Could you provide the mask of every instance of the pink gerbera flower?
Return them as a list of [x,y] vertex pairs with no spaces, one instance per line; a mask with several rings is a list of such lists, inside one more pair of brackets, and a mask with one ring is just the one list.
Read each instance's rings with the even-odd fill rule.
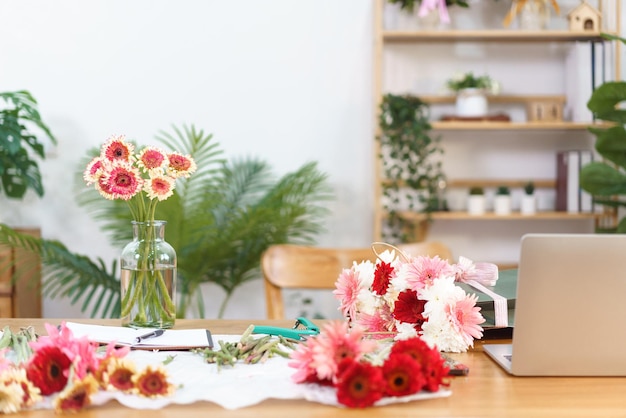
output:
[[410,288],[418,292],[422,289],[431,285],[436,278],[446,277],[451,275],[454,276],[455,271],[448,261],[444,260],[437,256],[431,258],[426,256],[419,256],[412,259],[411,262],[406,264],[404,272],[407,283]]
[[298,346],[291,356],[294,361],[290,362],[288,366],[300,369],[293,378],[297,382],[311,381],[334,382],[336,378],[339,364],[344,358],[352,358],[358,361],[365,354],[374,350],[377,345],[373,340],[363,340],[363,332],[359,329],[354,328],[350,331],[346,322],[338,321],[332,321],[324,325],[321,333]]
[[173,176],[175,178],[183,177],[187,178],[191,174],[196,171],[196,165],[193,159],[188,156],[182,154],[177,152],[173,152],[168,155],[169,165],[167,170],[169,175]]
[[102,182],[106,185],[106,194],[100,193],[105,197],[110,196],[114,199],[130,200],[134,196],[142,189],[144,181],[141,177],[138,169],[127,164],[123,163],[115,163],[109,167],[108,167],[104,174]]
[[390,308],[387,304],[382,304],[373,314],[363,313],[357,317],[356,324],[364,329],[374,339],[383,339],[388,338],[396,331],[394,319]]
[[101,151],[101,157],[108,161],[114,162],[115,161],[120,161],[130,163],[132,158],[134,147],[131,143],[127,143],[123,134],[118,136],[111,136],[103,145]]
[[99,178],[102,176],[103,168],[103,163],[101,157],[96,157],[91,160],[88,164],[84,172],[83,177],[86,182],[88,186],[98,182]]
[[461,335],[468,345],[472,345],[474,339],[480,339],[483,334],[482,326],[478,325],[486,321],[480,312],[481,308],[476,306],[475,307],[478,296],[474,295],[466,295],[466,297],[451,304],[446,305],[446,312],[449,316],[452,323]]
[[357,299],[360,289],[360,282],[357,271],[353,269],[343,269],[342,273],[339,276],[336,283],[336,288],[333,292],[336,298],[340,301],[340,305],[339,309],[346,318],[351,319],[356,319]]
[[160,201],[165,200],[171,196],[173,192],[175,185],[175,181],[172,177],[166,176],[153,176],[144,183],[144,189],[150,199],[157,199]]
[[161,169],[165,169],[168,163],[168,159],[165,152],[155,147],[145,147],[139,154],[137,161],[138,165],[143,168],[147,171]]

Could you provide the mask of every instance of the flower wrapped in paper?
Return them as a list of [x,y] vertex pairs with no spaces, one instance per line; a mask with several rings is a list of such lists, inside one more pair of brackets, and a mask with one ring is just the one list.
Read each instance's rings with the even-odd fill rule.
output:
[[457,266],[437,257],[419,256],[413,257],[393,248],[378,254],[377,262],[363,261],[343,270],[337,280],[334,295],[340,302],[340,310],[352,325],[360,327],[374,337],[386,338],[391,337],[397,340],[419,337],[431,346],[445,352],[464,352],[473,345],[473,341],[482,337],[483,331],[481,325],[485,320],[476,304],[477,295],[468,293],[456,283],[457,277],[466,279],[483,276],[493,279],[494,273],[497,279],[497,267],[489,263],[474,264],[465,258]]

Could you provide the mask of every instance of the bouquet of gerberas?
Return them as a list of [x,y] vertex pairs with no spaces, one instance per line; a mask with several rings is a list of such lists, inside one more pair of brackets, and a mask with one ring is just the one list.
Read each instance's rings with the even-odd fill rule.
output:
[[[177,179],[189,177],[198,168],[190,156],[175,152],[168,153],[156,147],[148,146],[135,153],[135,146],[122,135],[113,135],[102,145],[100,154],[89,162],[84,172],[84,179],[88,185],[94,185],[95,189],[107,200],[122,200],[127,202],[132,215],[135,240],[128,248],[131,253],[127,256],[122,255],[122,291],[121,314],[123,324],[138,327],[148,327],[169,328],[173,326],[176,314],[174,301],[175,271],[175,252],[163,239],[163,231],[164,221],[155,221],[155,213],[158,202],[168,199],[173,194]],[[129,261],[130,266],[126,266],[124,261]]]
[[298,346],[290,355],[292,360],[288,365],[298,370],[291,378],[297,383],[307,383],[334,387],[337,400],[342,405],[361,408],[371,406],[383,398],[408,396],[422,392],[431,393],[438,392],[441,386],[447,386],[446,378],[449,369],[438,351],[430,347],[423,341],[416,337],[388,344],[372,339],[368,339],[361,329],[357,327],[349,328],[346,322],[335,321],[325,324],[319,335],[309,338]]
[[387,250],[380,254],[376,262],[365,261],[343,270],[336,283],[336,288],[333,293],[340,302],[340,310],[352,325],[361,327],[372,336],[386,338],[392,336],[398,340],[414,337],[419,337],[431,346],[445,352],[463,352],[473,345],[474,338],[481,338],[483,329],[480,325],[485,321],[476,304],[477,296],[468,294],[459,286],[455,285],[455,279],[484,273],[466,259],[457,265],[452,265],[447,261],[438,257],[397,255],[395,250]]
[[101,390],[115,390],[130,394],[152,398],[171,395],[176,388],[168,380],[167,371],[161,366],[147,366],[139,371],[133,362],[125,357],[129,351],[129,347],[117,348],[112,343],[101,350],[98,343],[91,341],[85,337],[75,338],[70,330],[63,322],[59,328],[49,324],[45,324],[48,335],[39,337],[32,331],[14,333],[6,326],[0,338],[0,412],[4,414],[13,413],[34,407],[46,398],[50,401],[56,412],[76,412],[90,406],[92,395]]

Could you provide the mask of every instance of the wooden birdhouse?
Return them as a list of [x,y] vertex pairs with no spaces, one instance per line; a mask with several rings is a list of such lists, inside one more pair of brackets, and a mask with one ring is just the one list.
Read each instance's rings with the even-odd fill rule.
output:
[[581,4],[568,13],[569,31],[582,31],[599,32],[601,27],[601,13],[595,8],[588,4],[586,0],[583,0]]

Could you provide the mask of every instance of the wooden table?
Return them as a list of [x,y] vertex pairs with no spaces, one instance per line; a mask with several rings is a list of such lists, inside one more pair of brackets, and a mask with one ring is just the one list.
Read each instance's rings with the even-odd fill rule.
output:
[[[469,376],[454,378],[451,385],[452,393],[451,397],[359,410],[331,407],[306,401],[268,400],[258,405],[236,410],[228,410],[208,402],[200,402],[190,405],[172,405],[158,411],[136,410],[122,406],[116,402],[110,402],[103,406],[93,407],[73,416],[78,417],[108,418],[145,417],[157,418],[175,416],[211,418],[230,417],[270,418],[343,417],[385,417],[394,418],[423,416],[434,417],[480,417],[484,416],[513,417],[601,417],[626,416],[626,377],[602,377],[596,378],[580,377],[546,378],[509,376],[482,352],[482,343],[478,342],[473,351],[453,356],[470,367]],[[294,322],[253,320],[177,320],[175,328],[210,328],[214,334],[241,334],[251,323],[284,326],[292,326]],[[60,324],[61,319],[0,319],[0,327],[8,325],[16,331],[21,326],[31,325],[44,335],[43,323]],[[22,412],[17,416],[32,417],[50,416],[54,412],[47,410]],[[106,325],[120,325],[119,320],[81,320],[75,321],[96,323]],[[581,341],[585,344],[601,343]]]

